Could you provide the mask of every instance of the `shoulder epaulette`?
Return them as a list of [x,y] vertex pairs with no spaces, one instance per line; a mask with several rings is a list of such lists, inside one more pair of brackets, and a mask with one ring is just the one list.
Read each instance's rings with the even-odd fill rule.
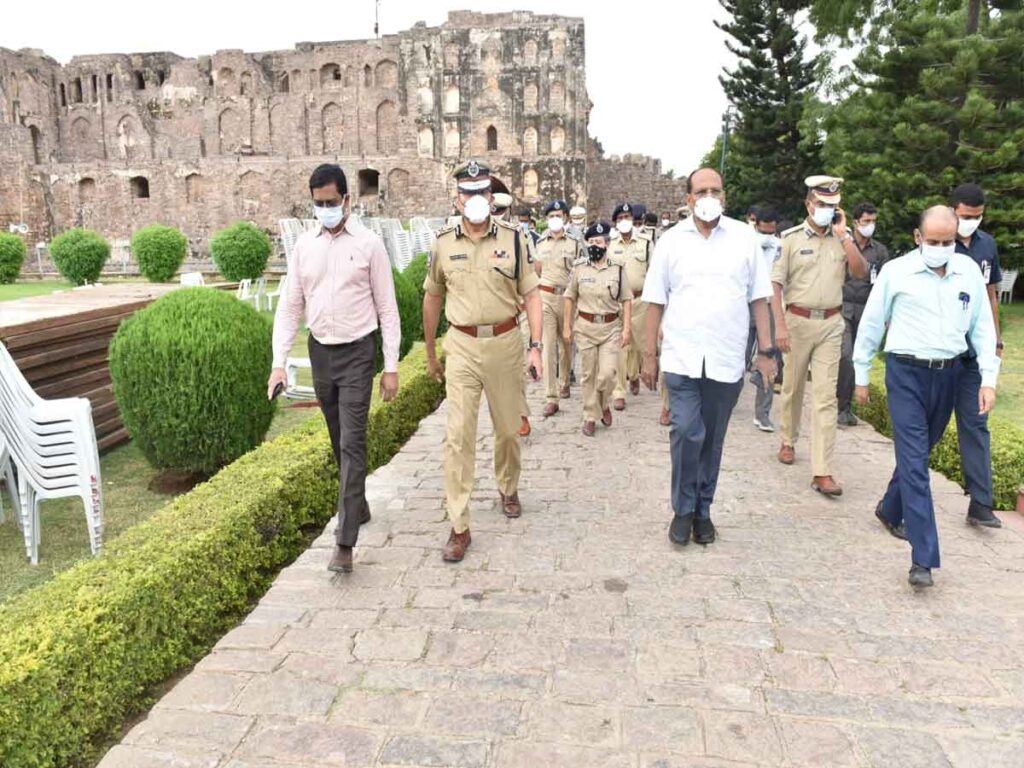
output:
[[800,224],[785,230],[783,232],[781,235],[783,238],[795,233],[801,232],[804,228],[804,224],[802,223]]
[[502,219],[491,219],[495,222],[500,226],[510,230],[519,231],[519,225],[506,221]]
[[440,228],[436,233],[436,237],[439,237],[455,232],[456,228],[456,225],[450,225],[446,224],[446,225]]

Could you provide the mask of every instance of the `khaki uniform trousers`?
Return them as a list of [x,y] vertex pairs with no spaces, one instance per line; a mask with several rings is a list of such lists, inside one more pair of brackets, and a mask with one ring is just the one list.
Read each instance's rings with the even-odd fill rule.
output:
[[494,469],[499,491],[507,496],[517,492],[521,469],[521,449],[518,433],[522,408],[523,356],[522,336],[514,330],[493,338],[474,338],[452,328],[445,337],[447,418],[445,448],[444,481],[449,516],[454,530],[460,534],[469,528],[469,506],[474,484],[478,418],[481,393],[486,395],[494,432]]
[[564,296],[541,292],[543,307],[543,381],[547,403],[559,403],[559,391],[569,386],[569,379],[571,364],[570,351],[564,340]]
[[584,421],[597,421],[601,419],[603,412],[611,406],[621,348],[622,322],[621,318],[609,323],[592,323],[579,316],[575,325],[576,342],[580,353]]
[[845,326],[841,313],[824,320],[809,319],[788,312],[787,321],[790,334],[790,353],[784,356],[785,374],[781,396],[781,440],[783,445],[794,446],[799,434],[807,372],[810,368],[812,378],[811,463],[813,476],[832,475],[831,471],[837,428],[837,401],[836,390],[841,353],[842,340]]
[[635,298],[632,302],[631,337],[630,346],[620,349],[617,370],[616,381],[612,399],[625,399],[628,381],[635,379],[640,375],[644,346],[647,303]]

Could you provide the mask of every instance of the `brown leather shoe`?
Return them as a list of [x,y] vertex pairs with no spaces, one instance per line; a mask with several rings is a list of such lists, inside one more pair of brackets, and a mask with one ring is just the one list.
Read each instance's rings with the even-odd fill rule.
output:
[[588,421],[583,422],[582,431],[583,435],[589,437],[593,437],[596,432],[596,425],[594,421]]
[[461,534],[457,533],[452,529],[449,539],[443,551],[443,560],[447,562],[458,562],[462,561],[468,548],[471,543],[471,535],[468,529]]
[[618,398],[614,400],[613,404],[614,410],[621,411],[625,410],[626,404],[624,398]]
[[351,573],[353,569],[353,558],[352,547],[336,545],[332,557],[328,566],[329,571],[342,573]]
[[568,385],[560,389],[559,395],[561,399],[570,399],[570,388]]
[[543,417],[547,418],[552,416],[559,412],[560,409],[558,403],[549,402],[545,406],[543,410]]
[[795,463],[795,451],[794,447],[783,444],[780,448],[778,454],[778,460],[785,465],[791,465]]
[[531,426],[528,418],[524,416],[525,417],[521,417],[521,426],[519,430],[519,436],[524,437],[529,436],[531,432]]
[[640,389],[640,383],[639,378],[635,378],[630,381],[630,390],[631,394],[635,396],[639,395]]
[[829,475],[827,476],[815,476],[812,481],[812,488],[825,496],[835,497],[841,496],[843,492],[841,486]]
[[604,426],[609,427],[612,425],[612,414],[611,410],[606,408],[603,412],[602,416],[601,421]]
[[514,519],[520,517],[522,513],[521,505],[519,500],[518,493],[514,493],[509,495],[500,494],[500,498],[504,514],[507,518]]
[[671,426],[671,416],[670,411],[666,409],[662,409],[659,419],[659,424],[664,427]]

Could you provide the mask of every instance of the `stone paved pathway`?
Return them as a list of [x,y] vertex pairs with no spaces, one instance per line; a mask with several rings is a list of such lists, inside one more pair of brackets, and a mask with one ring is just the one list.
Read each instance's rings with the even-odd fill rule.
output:
[[645,393],[593,440],[579,436],[579,390],[560,416],[536,424],[525,450],[522,519],[507,522],[497,510],[487,440],[483,438],[471,551],[463,565],[445,565],[438,554],[447,534],[440,472],[444,411],[432,415],[398,456],[371,479],[374,520],[363,531],[354,575],[332,577],[325,569],[334,525],[278,579],[256,608],[103,759],[102,768],[248,768],[394,766],[481,768],[660,768],[763,765],[993,768],[1024,765],[1024,535],[1016,528],[981,533],[963,525],[964,499],[952,484],[934,475],[945,564],[932,591],[915,595],[906,584],[909,550],[882,530],[871,513],[892,467],[891,444],[865,426],[841,433],[837,458],[847,494],[833,503],[810,491],[806,442],[797,466],[785,468],[775,462],[776,437],[753,430],[749,386],[731,426],[716,509],[719,542],[677,550],[668,542],[668,432],[657,425],[659,398]]

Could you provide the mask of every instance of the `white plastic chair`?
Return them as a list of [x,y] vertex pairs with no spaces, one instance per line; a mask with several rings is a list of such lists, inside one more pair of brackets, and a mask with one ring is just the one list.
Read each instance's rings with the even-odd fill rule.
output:
[[[4,483],[11,503],[10,507],[12,516],[20,527],[21,523],[20,499],[18,493],[18,488],[13,461],[4,434],[0,431],[0,478]],[[0,524],[5,523],[5,515],[3,497],[0,494]]]
[[249,278],[240,280],[236,292],[236,296],[239,300],[246,301],[250,301],[252,294],[252,282]]
[[276,289],[265,293],[266,305],[267,310],[272,311],[274,310],[274,304],[279,301],[281,296],[286,292],[288,276],[286,273],[281,279]]
[[266,277],[259,277],[251,287],[251,293],[246,300],[252,302],[258,312],[262,307],[264,298],[266,294]]
[[311,361],[307,358],[296,358],[288,357],[286,361],[287,386],[283,394],[287,398],[292,400],[307,401],[317,400],[314,388],[310,386],[298,384],[298,373],[300,369],[311,369]]
[[999,303],[1011,303],[1014,286],[1019,274],[1019,270],[1003,270],[1003,278],[1000,283],[998,289]]
[[180,278],[180,285],[183,287],[199,287],[205,285],[204,275],[200,272],[190,272],[188,273],[181,273]]
[[90,402],[84,398],[43,400],[32,390],[4,346],[0,343],[0,429],[17,473],[20,518],[28,556],[34,566],[38,561],[38,550],[41,539],[40,502],[46,499],[77,497],[82,499],[88,527],[91,549],[94,555],[101,551],[103,532],[101,475]]

